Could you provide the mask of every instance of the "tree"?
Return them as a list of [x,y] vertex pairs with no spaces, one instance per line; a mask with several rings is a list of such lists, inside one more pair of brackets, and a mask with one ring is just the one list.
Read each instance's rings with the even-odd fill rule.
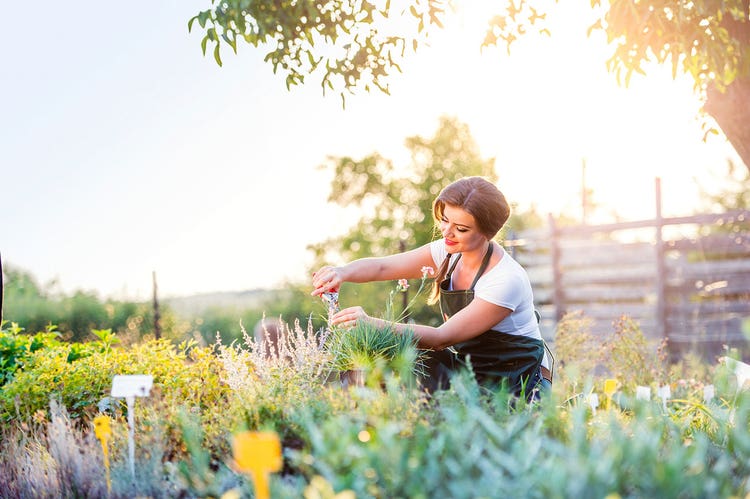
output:
[[[256,47],[263,46],[268,50],[265,60],[273,65],[274,72],[281,70],[285,73],[287,87],[304,83],[305,75],[322,72],[321,85],[325,89],[340,91],[342,96],[359,88],[369,91],[373,87],[388,93],[387,77],[394,70],[401,71],[400,63],[406,51],[415,51],[433,30],[442,28],[441,17],[449,0],[404,0],[394,9],[390,0],[379,2],[379,7],[367,0],[323,0],[316,2],[289,0],[261,1],[239,0],[212,1],[212,7],[201,12],[188,22],[190,30],[196,20],[205,31],[201,46],[205,55],[208,42],[212,42],[216,61],[221,65],[220,48],[225,44],[236,52],[238,41],[242,40]],[[601,0],[590,0],[597,19],[588,31],[603,29],[614,51],[607,68],[626,86],[634,72],[644,74],[644,63],[654,60],[661,64],[670,64],[675,77],[679,70],[693,77],[696,91],[705,100],[704,111],[714,119],[750,171],[750,0],[610,0],[602,5]],[[490,20],[483,46],[505,44],[509,51],[512,44],[532,31],[549,34],[545,19],[552,0],[512,0]]]
[[431,216],[432,202],[442,188],[461,177],[479,175],[494,182],[498,179],[494,169],[494,158],[483,159],[467,125],[451,117],[441,117],[435,136],[428,139],[418,136],[406,138],[405,145],[410,151],[412,160],[406,175],[398,176],[392,162],[376,152],[358,161],[349,157],[331,157],[328,164],[335,172],[328,201],[344,206],[358,206],[364,214],[358,224],[346,234],[311,246],[316,256],[316,265],[337,257],[346,261],[365,256],[390,254],[399,250],[403,241],[404,249],[417,248],[433,239],[434,222]]
[[380,8],[367,0],[324,0],[317,2],[290,0],[231,0],[218,2],[211,0],[212,7],[199,13],[188,21],[190,31],[196,21],[205,32],[201,42],[202,52],[206,53],[208,42],[212,42],[214,59],[222,66],[221,49],[223,43],[237,53],[238,42],[244,41],[255,47],[263,46],[266,51],[265,61],[272,64],[274,73],[281,70],[286,74],[286,87],[304,83],[305,75],[318,72],[323,74],[321,82],[323,89],[340,90],[342,96],[360,86],[369,91],[372,86],[388,94],[387,76],[394,69],[400,71],[400,62],[407,50],[415,50],[426,35],[428,25],[442,26],[438,16],[442,13],[442,0],[416,0],[397,12],[391,8],[389,0]]

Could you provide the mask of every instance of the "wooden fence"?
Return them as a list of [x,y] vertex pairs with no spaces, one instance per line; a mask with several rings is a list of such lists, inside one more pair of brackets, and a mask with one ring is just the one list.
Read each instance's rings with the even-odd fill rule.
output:
[[566,312],[579,311],[593,320],[592,333],[606,335],[614,332],[613,323],[624,314],[637,321],[647,337],[656,340],[667,337],[671,351],[676,354],[687,349],[698,350],[707,355],[719,354],[724,344],[742,347],[750,334],[750,211],[744,210],[718,214],[704,214],[666,219],[661,216],[661,198],[657,180],[656,218],[648,220],[600,225],[559,226],[551,216],[548,228],[511,234],[504,245],[526,269],[532,282],[536,305],[542,316],[542,336],[553,342],[557,323]]

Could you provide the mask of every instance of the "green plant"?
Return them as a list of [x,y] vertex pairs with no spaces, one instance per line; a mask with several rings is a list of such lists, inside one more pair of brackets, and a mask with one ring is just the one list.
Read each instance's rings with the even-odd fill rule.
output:
[[661,348],[655,348],[649,344],[637,322],[628,317],[623,315],[614,324],[615,329],[614,333],[605,343],[603,347],[603,360],[604,364],[611,374],[623,386],[634,392],[637,385],[648,385],[654,381],[662,383],[666,381],[663,367],[665,358],[658,355],[666,351]]
[[28,357],[36,351],[58,347],[62,344],[58,339],[60,335],[56,330],[56,326],[50,324],[46,326],[45,331],[30,335],[24,334],[23,329],[15,322],[11,323],[9,328],[5,328],[7,321],[0,324],[0,386],[4,385],[14,377],[16,371],[23,368]]
[[580,391],[592,378],[601,358],[601,341],[592,334],[593,319],[584,315],[581,311],[567,312],[558,323],[556,328],[554,345],[556,364],[555,382],[553,385],[554,391],[567,393]]
[[378,325],[364,321],[359,321],[351,328],[333,327],[330,332],[331,337],[326,341],[326,347],[331,356],[333,369],[340,372],[361,370],[368,374],[370,381],[380,383],[383,379],[384,373],[397,373],[407,380],[413,376],[420,376],[424,374],[423,354],[418,348],[418,340],[410,328],[397,333],[394,324],[405,320],[411,308],[421,293],[429,276],[434,275],[434,269],[424,266],[419,287],[408,303],[407,302],[397,314],[394,297],[407,291],[410,286],[406,279],[398,280],[395,288],[390,291],[386,302],[385,325]]
[[320,415],[330,412],[347,401],[335,396],[341,391],[331,393],[327,386],[331,369],[329,353],[324,346],[325,336],[317,334],[312,330],[312,321],[304,330],[296,320],[293,327],[280,322],[275,348],[267,348],[242,328],[244,342],[240,344],[234,342],[230,345],[221,345],[221,337],[217,339],[216,349],[222,368],[222,381],[230,389],[232,412],[237,415],[238,420],[233,422],[232,428],[241,427],[248,430],[271,429],[279,433],[282,439],[290,445],[297,445],[300,429],[295,417],[296,411],[304,407]]
[[417,339],[410,330],[400,334],[395,332],[392,326],[388,325],[381,327],[365,321],[359,321],[355,326],[349,329],[334,329],[327,343],[327,348],[331,355],[333,368],[337,371],[344,371],[362,369],[369,372],[378,369],[386,369],[401,374],[413,373],[420,374],[421,370],[420,356],[417,347]]

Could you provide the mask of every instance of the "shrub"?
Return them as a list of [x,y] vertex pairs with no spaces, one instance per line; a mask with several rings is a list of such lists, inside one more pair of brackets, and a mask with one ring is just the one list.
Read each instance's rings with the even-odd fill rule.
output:
[[582,390],[582,385],[592,378],[601,358],[601,341],[592,335],[591,330],[593,323],[593,319],[587,317],[580,311],[566,313],[558,323],[554,343],[556,364],[555,382],[553,386],[557,392],[561,390],[566,393]]
[[[154,378],[154,390],[146,403],[137,404],[136,409],[141,416],[148,416],[148,412],[159,412],[152,417],[167,423],[167,432],[176,432],[175,412],[178,407],[186,406],[194,413],[199,414],[206,429],[208,448],[226,450],[226,441],[222,438],[227,429],[221,422],[227,417],[229,388],[220,381],[222,375],[221,364],[210,348],[195,348],[188,342],[176,347],[166,340],[154,340],[124,349],[113,347],[102,340],[84,345],[85,355],[78,354],[74,360],[69,361],[72,352],[76,351],[79,344],[63,344],[35,352],[28,357],[24,367],[4,388],[0,396],[0,418],[6,422],[27,423],[40,412],[46,414],[50,399],[57,399],[68,410],[71,418],[78,420],[80,425],[86,425],[100,409],[100,402],[110,407],[116,417],[125,418],[125,401],[111,401],[108,397],[113,377],[122,374],[151,374]],[[181,444],[164,452],[181,454]]]
[[603,347],[603,361],[611,376],[617,379],[621,386],[633,391],[637,385],[648,385],[655,381],[663,385],[667,380],[664,366],[666,358],[664,346],[655,347],[647,341],[638,323],[626,316],[622,316],[614,324],[615,332],[605,343]]

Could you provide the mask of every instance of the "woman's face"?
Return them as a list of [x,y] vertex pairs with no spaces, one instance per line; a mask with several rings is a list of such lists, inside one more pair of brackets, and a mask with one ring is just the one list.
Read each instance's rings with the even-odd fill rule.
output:
[[445,240],[447,251],[452,254],[465,252],[483,248],[487,242],[487,238],[480,232],[473,215],[455,205],[445,204],[439,225],[441,233]]

